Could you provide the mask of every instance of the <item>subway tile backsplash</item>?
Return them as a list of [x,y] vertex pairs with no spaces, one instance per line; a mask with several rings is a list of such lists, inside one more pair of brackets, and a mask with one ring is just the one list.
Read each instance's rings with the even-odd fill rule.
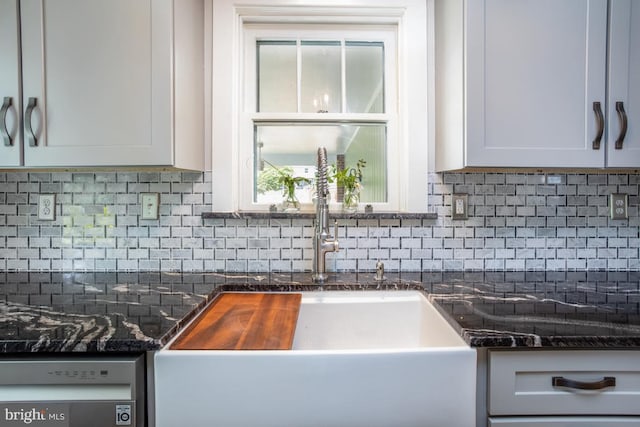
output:
[[[187,172],[12,172],[0,173],[0,270],[109,271],[283,271],[305,271],[311,269],[313,223],[311,219],[201,219],[202,212],[211,210],[211,174]],[[334,271],[374,270],[376,261],[383,260],[387,271],[462,270],[640,270],[640,247],[638,210],[640,174],[554,174],[560,184],[549,184],[544,173],[439,173],[430,175],[430,209],[439,215],[436,220],[390,219],[344,220],[340,232],[341,252],[327,255],[328,267]],[[140,193],[157,192],[161,194],[160,220],[141,220]],[[612,193],[627,193],[629,197],[629,220],[609,219],[608,196]],[[43,222],[37,218],[38,194],[57,194],[56,220]],[[451,194],[455,193],[468,193],[469,219],[451,220]]]

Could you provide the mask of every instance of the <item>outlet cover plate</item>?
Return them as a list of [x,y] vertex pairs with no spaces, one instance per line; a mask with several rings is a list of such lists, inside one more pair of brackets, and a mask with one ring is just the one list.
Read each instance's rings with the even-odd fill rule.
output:
[[141,213],[141,219],[146,220],[157,220],[159,216],[159,193],[143,193],[141,196],[141,204],[142,208]]
[[38,203],[37,212],[39,220],[51,221],[55,220],[55,194],[40,194],[38,197]]
[[615,193],[610,195],[610,211],[611,219],[616,220],[623,220],[628,218],[628,194],[624,193]]
[[464,220],[468,219],[468,194],[458,193],[460,194],[452,194],[452,220]]

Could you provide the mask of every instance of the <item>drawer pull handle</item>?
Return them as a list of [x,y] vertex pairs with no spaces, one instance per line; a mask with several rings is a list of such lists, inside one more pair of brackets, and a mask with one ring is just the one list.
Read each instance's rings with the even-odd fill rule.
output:
[[582,390],[600,390],[609,387],[615,387],[616,383],[616,377],[604,377],[602,380],[593,382],[584,382],[572,380],[562,377],[552,377],[552,383],[553,387],[563,387]]

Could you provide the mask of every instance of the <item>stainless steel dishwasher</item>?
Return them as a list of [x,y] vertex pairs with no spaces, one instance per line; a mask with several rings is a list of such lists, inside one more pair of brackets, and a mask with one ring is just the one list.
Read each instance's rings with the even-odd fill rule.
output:
[[0,427],[22,425],[52,427],[104,427],[121,426],[144,427],[146,423],[145,392],[145,356],[109,357],[34,357],[30,356],[5,358],[0,359]]

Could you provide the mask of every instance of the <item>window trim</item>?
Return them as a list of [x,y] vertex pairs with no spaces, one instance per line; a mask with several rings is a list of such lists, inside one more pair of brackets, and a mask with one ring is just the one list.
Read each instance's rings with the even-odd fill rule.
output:
[[[324,6],[318,6],[314,0],[212,0],[212,99],[212,162],[213,210],[219,212],[234,212],[239,210],[239,178],[240,168],[239,145],[242,119],[239,113],[243,100],[241,60],[244,24],[248,22],[361,23],[398,26],[398,124],[398,145],[396,166],[400,172],[397,188],[398,212],[427,212],[428,189],[427,176],[433,165],[434,116],[433,111],[434,101],[433,0],[327,0]],[[396,189],[389,187],[390,194]]]

